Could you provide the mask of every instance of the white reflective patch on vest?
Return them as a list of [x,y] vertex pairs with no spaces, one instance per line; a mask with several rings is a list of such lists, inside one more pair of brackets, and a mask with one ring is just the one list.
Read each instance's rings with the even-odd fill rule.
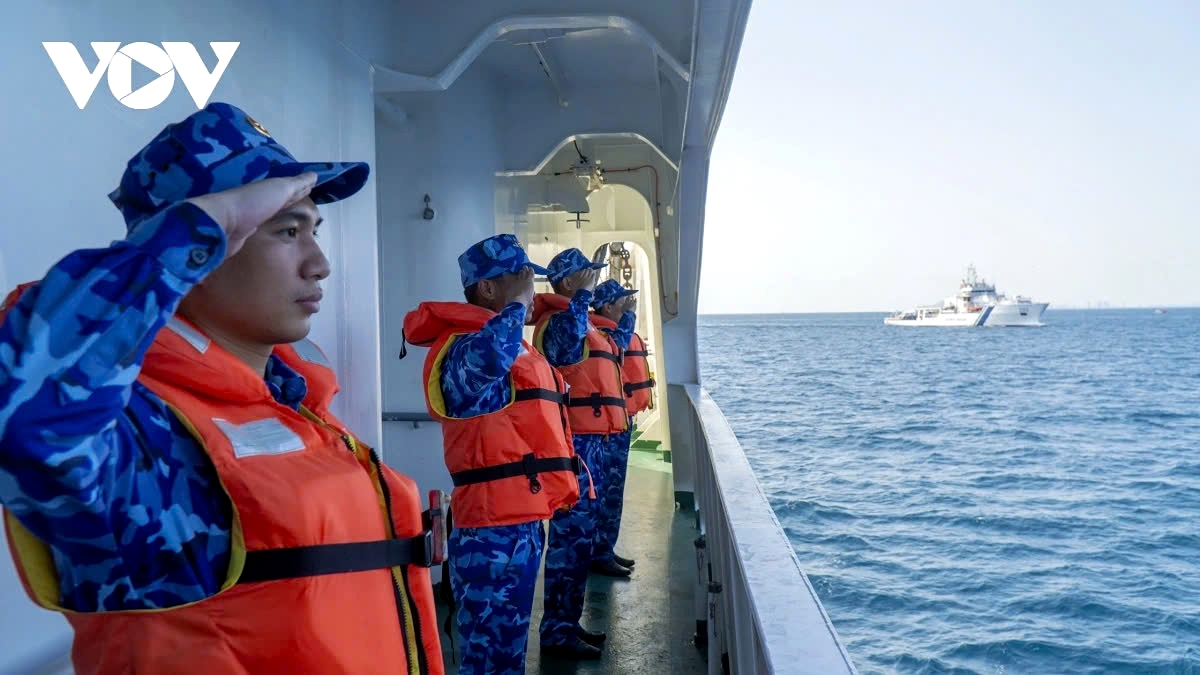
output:
[[170,329],[184,339],[200,353],[205,353],[211,341],[205,336],[193,328],[177,318],[173,316],[168,321],[166,327]]
[[235,457],[240,458],[264,455],[275,455],[284,454],[304,449],[304,443],[298,435],[278,420],[273,418],[262,419],[240,424],[235,424],[225,420],[214,418],[213,421],[231,443]]
[[326,367],[330,367],[329,363],[320,348],[314,343],[307,339],[302,339],[291,344],[298,355],[305,361]]

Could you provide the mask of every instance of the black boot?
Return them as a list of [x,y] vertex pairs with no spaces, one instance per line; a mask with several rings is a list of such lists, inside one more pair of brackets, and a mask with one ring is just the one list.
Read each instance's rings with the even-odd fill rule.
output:
[[598,648],[587,643],[578,638],[564,645],[541,645],[541,656],[570,660],[598,660],[601,656],[601,652]]
[[636,563],[635,559],[626,558],[622,556],[618,555],[614,553],[613,558],[618,564],[628,568],[632,568]]
[[622,578],[629,577],[631,573],[630,569],[619,564],[612,559],[607,561],[592,561],[590,568],[591,572],[599,575]]
[[606,633],[599,631],[588,631],[580,627],[577,630],[577,634],[580,639],[588,644],[598,648],[601,648],[607,638]]

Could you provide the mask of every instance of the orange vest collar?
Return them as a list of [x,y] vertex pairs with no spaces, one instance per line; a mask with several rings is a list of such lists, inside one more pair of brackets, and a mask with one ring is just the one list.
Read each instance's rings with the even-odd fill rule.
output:
[[405,339],[411,344],[419,346],[429,346],[447,333],[468,332],[479,331],[487,321],[497,315],[491,310],[464,302],[423,302],[417,308],[406,315],[404,322]]
[[535,295],[533,309],[531,318],[531,322],[535,324],[539,322],[546,314],[567,310],[570,304],[570,298],[554,293],[541,293]]
[[[212,399],[232,403],[247,403],[273,400],[262,373],[256,373],[246,364],[205,334],[194,323],[175,315],[158,334],[145,357],[143,371],[149,376]],[[305,378],[307,389],[305,404],[313,403],[325,407],[338,389],[335,375],[316,346],[302,339],[304,349],[284,344],[276,347],[274,354]]]
[[143,372],[147,375],[209,398],[232,403],[255,402],[272,399],[262,373],[256,373],[245,363],[215,342],[192,323],[176,315],[170,319],[165,327],[159,332],[145,357]]
[[594,327],[600,328],[616,329],[619,324],[597,313],[593,312],[589,314],[589,319]]

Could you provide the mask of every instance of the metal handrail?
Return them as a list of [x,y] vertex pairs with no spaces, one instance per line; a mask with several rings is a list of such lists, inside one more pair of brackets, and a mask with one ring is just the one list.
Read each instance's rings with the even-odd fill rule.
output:
[[419,428],[419,424],[423,422],[437,422],[426,412],[384,412],[382,415],[382,421],[387,422],[411,422],[414,429]]
[[710,673],[721,673],[723,662],[728,662],[731,672],[755,675],[773,673],[836,675],[856,675],[857,671],[806,574],[802,571],[793,550],[725,416],[709,395],[699,385],[683,385],[695,417],[696,504],[699,514],[701,536],[697,541],[697,587],[698,631],[705,630],[703,641],[708,650]]

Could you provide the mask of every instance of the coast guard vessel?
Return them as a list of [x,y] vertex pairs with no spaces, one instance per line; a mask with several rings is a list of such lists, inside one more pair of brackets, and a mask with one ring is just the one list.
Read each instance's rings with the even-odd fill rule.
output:
[[994,284],[978,277],[975,267],[970,265],[957,294],[946,297],[940,305],[919,306],[911,310],[899,311],[884,319],[884,324],[897,326],[992,327],[1042,326],[1041,318],[1049,303],[1035,302],[1024,296],[1009,297],[997,291]]

